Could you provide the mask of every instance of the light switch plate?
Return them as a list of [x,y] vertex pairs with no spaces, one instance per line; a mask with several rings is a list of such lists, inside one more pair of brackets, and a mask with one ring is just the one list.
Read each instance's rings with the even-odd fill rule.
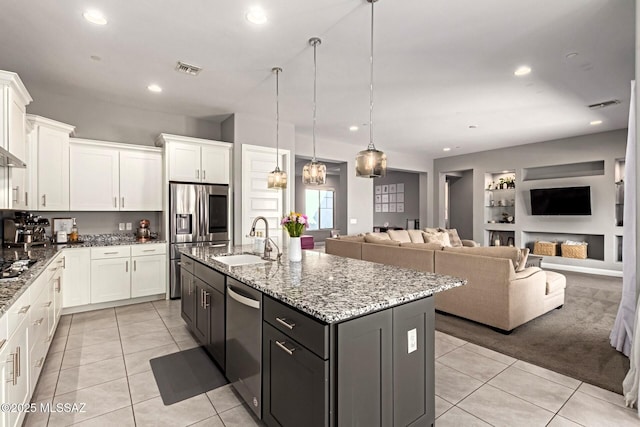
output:
[[350,218],[350,224],[357,224],[357,218]]
[[125,223],[119,223],[119,231],[124,231],[125,229]]
[[126,230],[132,230],[132,223],[126,223]]
[[408,352],[409,354],[417,350],[417,331],[415,328],[408,331],[407,334],[408,348]]

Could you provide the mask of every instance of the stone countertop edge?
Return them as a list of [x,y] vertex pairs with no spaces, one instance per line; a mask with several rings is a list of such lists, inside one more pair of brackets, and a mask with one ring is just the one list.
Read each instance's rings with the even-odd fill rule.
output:
[[221,248],[205,247],[180,249],[182,253],[220,272],[246,284],[317,319],[326,323],[337,323],[377,311],[422,298],[466,284],[466,280],[454,277],[343,257],[313,251],[303,250],[302,262],[288,262],[286,250],[279,265],[276,261],[259,264],[229,266],[212,258],[218,256],[252,253],[251,246],[229,246]]
[[[143,242],[132,240],[115,240],[111,242],[100,240],[90,240],[80,244],[64,245],[53,245],[45,247],[33,246],[28,250],[31,259],[37,259],[38,261],[19,277],[14,279],[0,280],[0,317],[2,317],[9,309],[50,264],[54,257],[63,249],[68,249],[98,247],[104,247],[118,245],[150,244],[157,243],[167,244],[166,240],[150,240]],[[15,259],[16,254],[19,256],[25,256],[25,251],[21,248],[2,248],[0,251],[0,256],[5,259]]]

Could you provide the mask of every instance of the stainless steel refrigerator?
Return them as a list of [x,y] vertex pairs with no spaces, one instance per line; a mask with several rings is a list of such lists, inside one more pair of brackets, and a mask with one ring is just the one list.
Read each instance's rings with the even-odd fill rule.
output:
[[171,182],[169,194],[170,214],[169,222],[170,228],[170,298],[175,299],[181,297],[180,274],[180,248],[198,246],[228,246],[230,224],[229,211],[229,185],[179,183]]

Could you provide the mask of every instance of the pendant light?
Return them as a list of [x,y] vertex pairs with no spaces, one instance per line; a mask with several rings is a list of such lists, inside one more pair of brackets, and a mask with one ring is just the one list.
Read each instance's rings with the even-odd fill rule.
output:
[[367,149],[359,152],[356,158],[356,176],[368,178],[384,177],[386,174],[386,154],[376,149],[373,140],[373,69],[374,31],[374,3],[379,0],[365,0],[371,4],[371,43],[370,66],[370,118],[369,122],[370,140]]
[[317,45],[321,44],[321,38],[314,37],[309,40],[309,44],[313,46],[314,58],[314,67],[313,116],[313,155],[312,160],[303,167],[302,178],[303,185],[321,185],[326,183],[326,165],[323,164],[316,161],[316,153],[315,149],[316,143],[316,125],[317,85],[317,70],[316,51]]
[[268,188],[282,189],[286,189],[287,185],[287,177],[286,172],[280,170],[279,165],[279,90],[279,73],[282,72],[282,68],[278,67],[273,67],[272,71],[276,76],[276,167],[268,176]]

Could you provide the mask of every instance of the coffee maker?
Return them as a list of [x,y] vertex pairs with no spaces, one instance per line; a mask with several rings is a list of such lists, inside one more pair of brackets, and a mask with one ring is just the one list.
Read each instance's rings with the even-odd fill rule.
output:
[[137,230],[136,236],[138,241],[146,241],[150,239],[151,239],[150,222],[150,221],[146,219],[141,219],[139,225],[140,223],[140,226]]
[[5,247],[10,247],[38,245],[44,245],[50,242],[46,234],[45,227],[49,227],[50,223],[48,219],[26,212],[18,211],[14,213],[15,218],[4,218],[3,223],[3,239]]

